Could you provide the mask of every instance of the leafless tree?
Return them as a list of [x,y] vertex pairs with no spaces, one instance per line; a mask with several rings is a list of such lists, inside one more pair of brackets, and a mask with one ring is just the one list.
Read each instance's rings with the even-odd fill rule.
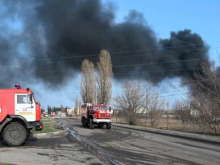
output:
[[179,120],[179,119],[181,120],[183,124],[188,122],[191,118],[190,109],[191,111],[190,103],[186,100],[177,100],[176,102],[175,100],[173,111],[174,109],[176,119]]
[[165,101],[162,97],[161,99],[158,93],[152,91],[151,86],[151,82],[148,82],[148,85],[145,96],[145,110],[144,108],[145,113],[147,113],[150,119],[150,122],[151,126],[156,126],[157,123],[158,125],[159,118],[160,120],[162,114],[162,110],[164,110],[165,106]]
[[116,103],[115,108],[121,111],[127,122],[131,125],[135,125],[137,122],[137,115],[142,107],[143,103],[144,95],[141,82],[136,82],[128,81],[122,85],[122,89],[121,92],[116,94],[116,97],[114,97],[115,105]]
[[94,103],[95,95],[96,86],[95,82],[94,75],[95,68],[93,63],[87,59],[85,59],[82,63],[82,68],[81,66],[82,71],[81,82],[81,95],[84,103]]
[[99,61],[97,64],[97,73],[98,71],[97,80],[98,89],[97,94],[97,100],[99,104],[107,104],[109,103],[111,98],[112,80],[113,76],[112,67],[111,57],[108,51],[106,50],[102,50],[99,56]]
[[214,64],[202,64],[201,67],[201,72],[195,75],[196,81],[191,85],[193,98],[191,105],[192,103],[193,108],[199,111],[199,115],[201,120],[215,133],[220,133],[220,81],[220,68],[215,66]]

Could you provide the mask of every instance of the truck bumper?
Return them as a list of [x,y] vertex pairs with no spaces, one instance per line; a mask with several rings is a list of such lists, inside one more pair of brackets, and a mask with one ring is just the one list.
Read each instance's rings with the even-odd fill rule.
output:
[[43,122],[36,122],[35,129],[36,131],[40,131],[43,130]]
[[93,122],[96,123],[111,123],[111,119],[99,119],[93,118]]

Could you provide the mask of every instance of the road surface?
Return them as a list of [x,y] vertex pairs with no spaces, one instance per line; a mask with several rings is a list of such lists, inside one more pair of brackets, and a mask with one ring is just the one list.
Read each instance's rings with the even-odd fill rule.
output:
[[103,161],[98,158],[93,154],[92,154],[84,147],[75,140],[71,135],[64,132],[60,134],[53,136],[41,136],[37,138],[30,136],[24,145],[19,147],[10,147],[5,145],[4,141],[0,138],[0,164],[3,163],[7,164],[26,165],[69,165],[73,164],[76,165],[106,165],[105,160]]
[[132,165],[137,164],[156,164],[169,165],[174,164],[195,165],[199,164],[210,165],[220,165],[220,146],[218,145],[212,144],[174,137],[146,132],[129,129],[113,126],[111,130],[105,129],[105,127],[101,129],[99,128],[95,128],[92,130],[87,128],[83,128],[79,120],[71,118],[59,118],[55,119],[57,123],[61,123],[66,125],[69,129],[73,130],[78,134],[86,141],[101,152],[108,156],[120,164]]

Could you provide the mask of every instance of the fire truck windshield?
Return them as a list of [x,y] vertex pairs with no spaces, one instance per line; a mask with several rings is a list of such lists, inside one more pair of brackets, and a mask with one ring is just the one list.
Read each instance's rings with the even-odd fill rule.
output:
[[99,106],[95,106],[94,105],[93,110],[99,110],[101,108]]
[[93,110],[105,110],[108,109],[104,106],[98,107],[100,106],[95,106],[94,105]]

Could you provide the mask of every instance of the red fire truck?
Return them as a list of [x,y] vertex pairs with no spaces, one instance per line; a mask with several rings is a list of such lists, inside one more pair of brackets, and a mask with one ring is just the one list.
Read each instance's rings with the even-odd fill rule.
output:
[[41,121],[40,123],[41,117],[41,111],[40,104],[39,104],[35,101],[34,94],[29,88],[25,89],[21,89],[20,85],[16,85],[14,89],[0,89],[0,133],[7,144],[11,146],[17,146],[22,145],[29,136],[31,128],[35,128],[35,130],[39,131],[43,129],[43,125]]
[[105,124],[107,129],[111,129],[111,117],[112,111],[110,106],[108,110],[107,107],[107,105],[98,105],[89,103],[85,103],[87,104],[82,105],[81,110],[82,115],[81,118],[82,126],[85,127],[89,126],[90,129],[93,129],[95,125],[101,128],[101,126],[102,128]]

